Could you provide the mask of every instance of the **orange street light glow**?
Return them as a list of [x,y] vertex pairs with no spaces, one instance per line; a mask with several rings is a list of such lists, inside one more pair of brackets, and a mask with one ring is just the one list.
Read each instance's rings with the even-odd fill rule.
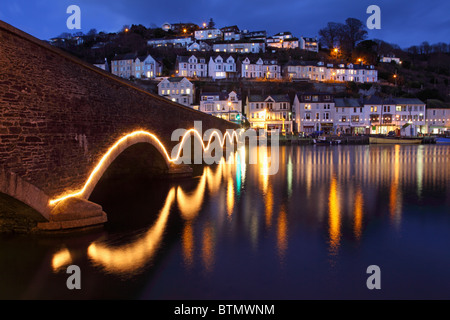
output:
[[180,147],[175,157],[171,159],[166,149],[158,137],[151,133],[146,131],[136,131],[126,135],[120,139],[105,153],[92,172],[81,190],[71,193],[49,201],[49,205],[54,205],[59,202],[68,198],[81,196],[82,197],[91,190],[90,187],[98,181],[103,173],[115,157],[114,155],[118,149],[127,143],[127,140],[138,137],[151,142],[162,154],[165,158],[167,163],[171,163],[177,161],[180,157],[184,145],[186,140],[191,133],[201,141],[202,145],[203,151],[207,151],[210,147],[213,136],[216,135],[219,141],[222,150],[226,139],[227,134],[232,144],[234,136],[238,141],[238,134],[234,130],[230,137],[228,130],[224,135],[222,140],[217,130],[213,131],[210,136],[207,144],[205,147],[201,134],[195,129],[189,129],[184,134],[180,144]]

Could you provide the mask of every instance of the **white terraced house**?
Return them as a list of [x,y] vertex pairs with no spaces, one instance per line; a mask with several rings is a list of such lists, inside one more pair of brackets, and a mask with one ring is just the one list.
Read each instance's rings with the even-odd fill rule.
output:
[[378,81],[378,74],[373,65],[353,64],[340,64],[336,65],[332,64],[324,64],[324,62],[306,61],[290,61],[283,68],[285,77],[289,79],[306,79],[323,82],[323,81],[344,82],[375,83]]
[[272,79],[281,79],[281,68],[278,64],[276,60],[264,60],[260,58],[255,59],[251,59],[247,57],[240,63],[240,73],[242,78],[253,79],[261,78]]
[[208,66],[204,57],[193,55],[190,56],[177,56],[176,68],[176,74],[177,76],[193,78],[198,77],[208,77]]
[[170,77],[161,81],[158,85],[158,94],[168,99],[186,106],[191,106],[194,101],[194,86],[189,80],[184,77]]
[[210,77],[215,80],[216,79],[235,78],[237,74],[236,69],[236,64],[235,60],[232,56],[228,56],[226,59],[219,55],[215,57],[210,57],[208,68],[208,72]]

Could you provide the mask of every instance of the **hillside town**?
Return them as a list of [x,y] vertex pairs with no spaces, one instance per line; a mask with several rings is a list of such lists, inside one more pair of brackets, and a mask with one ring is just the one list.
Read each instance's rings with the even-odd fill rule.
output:
[[[266,31],[241,30],[238,26],[228,26],[217,28],[212,20],[208,23],[204,23],[200,26],[192,23],[165,23],[146,39],[145,50],[120,53],[115,52],[111,58],[102,57],[92,64],[118,77],[141,83],[155,83],[154,93],[174,102],[247,127],[280,130],[281,134],[310,135],[316,133],[335,135],[346,134],[356,135],[367,134],[394,134],[398,136],[416,136],[428,134],[447,134],[450,129],[450,104],[438,99],[421,99],[384,93],[377,89],[377,85],[396,87],[400,78],[396,70],[390,77],[391,82],[379,78],[378,65],[399,68],[403,61],[393,53],[379,56],[376,61],[362,54],[344,57],[344,47],[327,45],[328,54],[321,54],[322,45],[316,36],[296,36],[287,30],[269,36]],[[58,37],[50,40],[53,45],[64,47],[70,42],[80,45],[94,36],[96,41],[92,49],[100,49],[116,38],[117,34],[97,34],[93,31],[91,36]],[[270,84],[310,84],[305,88],[287,92],[271,89]],[[262,85],[264,89],[242,90],[242,82]],[[356,88],[361,85],[368,89],[350,92],[341,88],[348,88],[351,83]],[[125,35],[137,30],[134,24],[131,29],[125,26],[121,33]],[[161,50],[171,55],[160,56]],[[220,86],[224,82],[229,86]],[[322,84],[321,88],[314,84]]]

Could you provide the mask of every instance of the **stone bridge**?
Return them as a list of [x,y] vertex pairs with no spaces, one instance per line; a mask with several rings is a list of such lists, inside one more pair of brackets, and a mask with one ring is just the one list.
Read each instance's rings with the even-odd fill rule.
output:
[[177,142],[171,141],[172,132],[178,128],[192,128],[195,121],[202,121],[202,129],[215,128],[223,132],[227,129],[236,129],[236,125],[180,105],[142,90],[129,81],[121,79],[76,58],[5,23],[0,20],[0,224],[3,228],[24,228],[28,231],[35,230],[57,230],[101,224],[108,219],[100,206],[88,201],[90,194],[110,163],[126,149],[137,144],[147,143],[154,152],[153,165],[173,174],[185,172],[181,166],[173,165],[167,156]]

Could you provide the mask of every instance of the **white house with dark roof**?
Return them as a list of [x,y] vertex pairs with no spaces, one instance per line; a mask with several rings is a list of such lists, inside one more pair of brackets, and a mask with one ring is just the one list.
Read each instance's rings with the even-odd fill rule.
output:
[[195,31],[194,36],[196,40],[205,40],[222,39],[222,32],[220,29],[214,28],[203,28],[205,29],[200,29]]
[[293,36],[291,32],[280,32],[282,33],[278,33],[271,37],[268,37],[266,41],[268,47],[283,49],[291,49],[298,48],[299,46],[299,39]]
[[220,55],[216,56],[211,56],[208,65],[208,73],[211,78],[215,80],[216,79],[234,78],[237,76],[236,63],[235,59],[231,56],[223,56]]
[[299,48],[305,50],[314,52],[318,52],[319,48],[319,43],[317,39],[318,38],[307,37],[303,37],[302,35],[299,40]]
[[194,101],[194,86],[187,78],[183,77],[170,77],[161,81],[158,85],[158,94],[174,102],[176,102],[186,106],[191,106]]
[[346,82],[346,81],[362,83],[374,83],[378,82],[378,73],[373,65],[355,64],[350,63],[346,65],[344,64],[331,65],[327,65],[327,72],[326,79],[330,81]]
[[194,54],[189,56],[177,56],[176,65],[176,74],[177,76],[193,78],[200,77],[208,77],[208,66],[206,62],[206,57],[200,56]]
[[392,99],[395,104],[395,113],[393,119],[393,123],[401,130],[400,134],[403,136],[416,136],[419,134],[425,133],[428,131],[425,119],[426,115],[426,104],[422,101],[416,98],[394,98]]
[[153,47],[168,47],[185,48],[194,42],[190,36],[180,36],[178,37],[168,37],[157,39],[151,39],[147,41],[148,46]]
[[137,56],[134,61],[133,68],[133,74],[135,78],[148,78],[148,79],[157,77],[162,74],[162,63],[148,54],[143,56]]
[[268,79],[281,79],[281,66],[279,66],[276,60],[264,60],[261,58],[251,58],[247,57],[239,63],[240,69],[240,74],[242,78],[253,79],[263,78]]
[[334,124],[336,133],[357,134],[369,134],[370,124],[370,119],[368,109],[360,99],[352,98],[335,98],[335,113]]
[[308,79],[314,81],[318,81],[322,82],[326,81],[341,82],[375,83],[378,81],[378,73],[373,65],[353,64],[335,64],[325,63],[321,61],[289,61],[283,68],[283,73],[285,78],[293,80],[294,79]]
[[225,41],[215,42],[212,47],[213,52],[237,53],[264,53],[266,49],[266,45],[264,41],[260,40],[242,40],[238,41]]
[[433,99],[428,99],[426,106],[426,122],[428,129],[427,133],[434,134],[439,134],[450,133],[450,103],[446,103],[439,100]]
[[241,39],[241,33],[238,27],[236,26],[227,26],[229,27],[224,27],[220,29],[222,33],[224,42],[225,41],[236,41]]
[[242,102],[241,97],[234,91],[228,93],[222,92],[205,92],[200,95],[200,103],[199,110],[209,114],[226,120],[240,124],[242,120]]
[[195,52],[204,52],[211,51],[212,49],[212,48],[207,42],[203,41],[196,41],[194,42],[186,48],[188,50],[186,51]]
[[264,96],[260,95],[249,95],[247,97],[245,109],[247,118],[252,128],[269,130],[278,129],[280,133],[291,133],[293,130],[293,125],[290,99],[288,95],[268,95]]
[[111,73],[115,75],[123,78],[127,78],[127,79],[134,75],[133,64],[134,64],[135,54],[127,54],[117,55],[111,59]]
[[322,131],[326,134],[333,133],[335,124],[335,113],[336,109],[333,95],[329,93],[313,92],[310,93],[306,92],[301,92],[296,94],[294,100],[292,108],[294,116],[295,126],[295,131],[309,134],[318,131]]

